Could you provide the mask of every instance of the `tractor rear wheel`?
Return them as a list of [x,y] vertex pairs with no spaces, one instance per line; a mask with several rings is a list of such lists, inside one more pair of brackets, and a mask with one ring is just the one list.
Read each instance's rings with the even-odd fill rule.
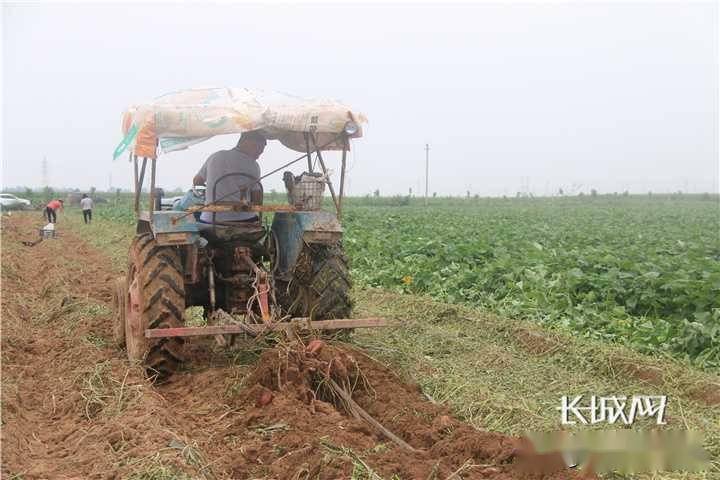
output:
[[305,244],[299,256],[293,274],[293,279],[288,283],[277,285],[281,291],[279,298],[285,310],[290,314],[296,316],[310,317],[316,320],[325,320],[349,317],[352,307],[350,296],[351,284],[347,258],[341,245],[337,243],[332,245],[316,244]]
[[148,233],[136,236],[130,248],[127,282],[127,306],[125,310],[125,340],[128,356],[131,361],[138,361],[142,363],[150,377],[157,381],[163,381],[170,377],[179,367],[183,359],[184,340],[180,337],[157,338],[145,339],[145,329],[153,329],[182,327],[184,322],[185,299],[183,271],[179,252],[175,247],[158,246],[152,234]]

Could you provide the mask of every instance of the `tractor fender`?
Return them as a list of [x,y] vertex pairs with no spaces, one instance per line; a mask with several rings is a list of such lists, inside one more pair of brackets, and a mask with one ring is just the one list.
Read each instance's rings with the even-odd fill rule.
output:
[[136,224],[136,234],[138,235],[146,233],[152,233],[152,230],[149,221],[143,219],[139,219]]
[[144,211],[140,213],[136,226],[136,235],[151,233],[159,245],[192,245],[200,238],[198,226],[193,216],[181,211],[155,211],[151,213]]
[[335,214],[331,212],[321,211],[311,211],[307,212],[275,212],[271,229],[276,255],[274,270],[276,278],[290,281],[296,263],[304,244],[333,244],[339,242],[342,238],[343,230]]

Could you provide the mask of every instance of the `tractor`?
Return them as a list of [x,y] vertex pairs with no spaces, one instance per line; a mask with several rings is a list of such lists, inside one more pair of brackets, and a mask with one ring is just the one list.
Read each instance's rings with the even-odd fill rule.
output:
[[[349,264],[342,245],[343,230],[340,223],[344,193],[347,158],[352,139],[361,137],[364,117],[343,104],[328,100],[305,100],[284,95],[230,88],[213,88],[178,91],[130,108],[123,115],[123,139],[114,154],[115,159],[127,150],[133,167],[136,232],[129,249],[127,276],[116,279],[113,290],[114,338],[118,347],[125,347],[130,361],[141,363],[150,377],[161,382],[171,377],[185,359],[185,342],[191,336],[213,335],[223,344],[237,335],[255,336],[275,331],[286,332],[350,329],[385,325],[385,321],[377,318],[351,319]],[[156,185],[158,154],[175,152],[217,135],[258,133],[268,140],[276,140],[302,155],[258,178],[245,174],[235,184],[242,185],[232,198],[203,198],[202,191],[193,192],[194,204],[167,208]],[[298,174],[286,170],[282,177],[288,194],[288,204],[265,204],[262,180],[306,159],[306,169]],[[323,153],[335,151],[341,153],[339,187],[336,192]],[[214,221],[218,212],[254,212],[251,221],[235,222]],[[187,307],[200,307],[205,321],[203,326],[185,326]],[[326,185],[335,211],[322,209]],[[211,212],[213,222],[200,222],[200,212]],[[147,211],[141,207],[143,190],[148,192]],[[149,166],[149,188],[144,188],[145,173]],[[269,224],[262,214],[273,214]],[[215,180],[216,184],[227,179],[225,175]]]

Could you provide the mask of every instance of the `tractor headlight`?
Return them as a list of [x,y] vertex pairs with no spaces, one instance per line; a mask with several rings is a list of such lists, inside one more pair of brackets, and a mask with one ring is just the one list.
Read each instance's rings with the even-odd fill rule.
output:
[[350,136],[355,135],[359,130],[359,128],[358,124],[352,121],[348,121],[345,125],[344,127],[344,131],[346,135]]

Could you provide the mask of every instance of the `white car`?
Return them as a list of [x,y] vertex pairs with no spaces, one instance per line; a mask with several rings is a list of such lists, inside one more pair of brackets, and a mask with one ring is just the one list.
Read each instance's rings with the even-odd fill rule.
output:
[[2,193],[0,196],[0,206],[4,209],[22,209],[31,207],[31,202],[26,199],[19,198],[12,194]]
[[183,196],[176,196],[174,197],[162,197],[161,202],[161,209],[164,210],[173,210],[175,206],[175,204],[181,200],[182,200]]

